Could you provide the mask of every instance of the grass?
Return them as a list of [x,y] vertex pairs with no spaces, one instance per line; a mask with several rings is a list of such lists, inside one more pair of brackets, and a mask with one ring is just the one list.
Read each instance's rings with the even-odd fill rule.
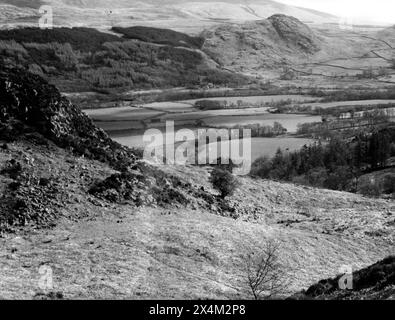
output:
[[[57,221],[58,226],[44,230],[32,230],[26,226],[23,237],[17,233],[0,239],[1,298],[32,298],[44,292],[38,286],[39,268],[43,263],[52,268],[54,277],[54,292],[61,292],[65,299],[86,298],[107,299],[111,298],[224,299],[249,298],[244,271],[243,253],[252,246],[258,249],[263,247],[268,240],[274,239],[281,244],[281,261],[296,271],[289,289],[290,293],[300,290],[323,278],[336,276],[342,264],[349,264],[359,268],[381,259],[393,250],[393,246],[384,235],[379,237],[365,234],[365,231],[381,230],[392,218],[384,214],[392,207],[387,201],[368,199],[355,195],[245,178],[239,178],[239,187],[234,196],[229,198],[229,204],[238,206],[244,213],[237,220],[216,215],[201,208],[198,203],[188,208],[171,207],[167,209],[145,207],[137,209],[127,205],[112,204],[86,195],[87,187],[95,180],[111,175],[114,171],[102,164],[86,159],[73,157],[67,152],[52,145],[49,155],[47,149],[27,142],[16,142],[8,145],[8,150],[0,152],[0,168],[13,156],[27,165],[26,159],[35,159],[33,169],[36,177],[50,172],[63,182],[67,205],[59,208],[62,218]],[[209,174],[206,168],[191,168],[167,166],[160,169],[214,193],[208,180]],[[0,191],[10,181],[0,175]],[[281,220],[300,220],[286,227]]]

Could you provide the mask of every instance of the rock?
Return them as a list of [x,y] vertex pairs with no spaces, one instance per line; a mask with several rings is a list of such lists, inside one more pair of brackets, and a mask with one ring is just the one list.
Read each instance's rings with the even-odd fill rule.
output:
[[235,71],[270,70],[280,70],[286,65],[297,61],[302,57],[309,56],[319,51],[323,46],[322,40],[316,36],[314,32],[305,24],[293,17],[284,15],[274,15],[265,20],[253,21],[243,24],[225,25],[221,25],[212,30],[204,32],[206,40],[204,47],[205,51],[215,56],[217,61],[227,68]]
[[94,125],[91,119],[69,101],[61,95],[57,89],[38,76],[29,73],[21,69],[12,69],[1,66],[0,71],[0,114],[0,132],[1,136],[8,134],[15,138],[33,130],[61,147],[70,148],[79,155],[84,156],[107,163],[115,169],[123,170],[134,163],[137,158],[136,154],[130,149],[111,140],[105,132]]

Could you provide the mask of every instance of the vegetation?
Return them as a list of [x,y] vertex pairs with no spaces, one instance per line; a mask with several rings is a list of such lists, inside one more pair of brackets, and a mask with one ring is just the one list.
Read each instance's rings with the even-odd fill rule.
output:
[[357,112],[363,111],[367,113],[372,113],[373,110],[375,110],[377,116],[386,109],[395,108],[395,103],[386,103],[370,105],[356,104],[348,106],[341,106],[321,107],[317,106],[305,105],[292,104],[292,101],[286,104],[286,100],[278,103],[271,103],[271,108],[276,109],[271,113],[297,113],[317,115],[338,117],[344,113],[349,113],[353,116]]
[[247,254],[247,256],[243,258],[246,264],[246,275],[248,287],[255,300],[267,299],[285,292],[288,285],[287,277],[288,277],[286,270],[279,260],[279,244],[269,240],[263,249],[263,252],[259,252],[253,251]]
[[293,297],[295,298],[304,299],[322,299],[326,300],[330,299],[337,300],[343,299],[352,300],[379,300],[390,299],[391,295],[393,295],[393,287],[395,283],[395,256],[390,256],[376,263],[363,269],[353,272],[352,276],[353,290],[342,290],[338,285],[340,278],[344,275],[340,275],[335,278],[322,280],[318,283],[313,285],[305,291]]
[[201,49],[204,43],[204,39],[200,37],[192,37],[183,33],[177,32],[172,30],[140,26],[136,26],[132,27],[125,28],[119,27],[113,27],[112,31],[122,34],[124,38],[130,39],[134,39],[146,42],[157,43],[157,44],[175,46],[180,46],[197,49]]
[[364,195],[368,196],[372,196],[376,197],[382,195],[386,195],[390,197],[395,198],[395,172],[388,172],[385,169],[384,171],[366,175],[361,177],[358,187],[358,192]]
[[87,52],[99,50],[101,49],[103,44],[107,42],[120,41],[119,37],[107,33],[103,33],[95,29],[79,27],[73,28],[57,28],[51,29],[29,28],[5,30],[1,30],[0,35],[0,40],[14,41],[18,43],[35,43],[46,44],[55,42],[62,44],[68,43],[76,50]]
[[358,189],[358,179],[363,173],[382,169],[386,167],[387,160],[394,155],[395,128],[387,128],[371,133],[361,133],[350,142],[344,140],[339,137],[333,137],[325,146],[320,142],[304,147],[300,150],[295,152],[285,152],[279,149],[273,159],[261,158],[255,161],[252,167],[252,175],[270,179],[293,182],[317,187],[321,187],[336,190],[344,190],[356,192]]
[[325,91],[314,89],[310,90],[309,94],[313,96],[321,97],[323,98],[322,102],[343,101],[356,101],[363,100],[382,99],[387,100],[391,99],[395,99],[395,91],[391,89],[382,90],[361,88],[352,89],[331,91]]
[[236,179],[229,171],[216,167],[215,167],[212,172],[210,177],[210,181],[213,185],[214,188],[220,192],[221,199],[225,199],[227,196],[231,196],[235,191],[237,187],[237,183]]
[[274,122],[272,126],[270,125],[262,125],[258,123],[257,124],[237,125],[234,126],[230,128],[230,130],[234,130],[235,129],[240,131],[244,129],[250,129],[251,131],[251,137],[273,137],[285,134],[287,131],[286,127],[285,129],[282,124],[278,122]]
[[367,112],[361,117],[354,117],[352,111],[350,114],[350,118],[343,119],[334,121],[326,119],[322,122],[318,122],[298,124],[297,134],[302,135],[308,135],[314,138],[329,139],[340,132],[343,137],[352,137],[359,134],[359,132],[363,131],[367,133],[371,133],[378,128],[384,128],[390,125],[390,117],[386,114],[385,110],[378,109],[371,112]]
[[200,86],[208,83],[220,86],[239,86],[248,82],[247,77],[208,67],[200,53],[184,48],[165,45],[161,46],[154,44],[140,41],[124,39],[88,28],[56,28],[52,30],[43,30],[36,28],[26,28],[28,29],[6,30],[0,31],[0,62],[4,65],[21,67],[45,78],[52,83],[59,87],[60,91],[93,91],[116,92],[134,89],[143,89],[194,86]]

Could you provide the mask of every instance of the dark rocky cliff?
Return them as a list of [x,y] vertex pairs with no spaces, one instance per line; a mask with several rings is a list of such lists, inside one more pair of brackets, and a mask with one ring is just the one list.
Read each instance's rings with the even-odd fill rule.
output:
[[89,117],[84,114],[81,110],[61,95],[57,89],[38,76],[26,72],[20,69],[10,69],[2,67],[0,71],[0,134],[3,139],[13,139],[30,132],[37,132],[53,142],[61,148],[70,148],[79,155],[83,155],[89,158],[105,162],[115,169],[122,170],[133,163],[137,159],[136,152],[120,145],[109,138],[105,132],[95,126]]

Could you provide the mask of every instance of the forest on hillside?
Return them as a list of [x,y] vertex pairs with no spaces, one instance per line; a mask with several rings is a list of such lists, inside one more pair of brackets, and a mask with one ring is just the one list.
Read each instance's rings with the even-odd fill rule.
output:
[[249,82],[249,78],[225,71],[208,67],[201,53],[189,49],[171,45],[158,45],[144,41],[132,40],[86,28],[57,28],[50,30],[43,30],[36,28],[5,30],[0,31],[0,60],[3,65],[22,67],[45,78],[59,87],[61,91],[80,91],[101,90],[113,92],[122,90],[184,87],[211,84],[221,86],[239,86]]
[[180,46],[186,47],[194,49],[201,49],[204,43],[204,38],[200,37],[193,37],[183,33],[167,29],[154,28],[150,27],[142,26],[135,26],[126,28],[118,27],[113,27],[112,30],[117,33],[122,34],[124,38],[129,39],[134,39],[163,45]]
[[390,172],[378,180],[360,182],[360,178],[365,174],[382,170],[391,166],[388,162],[390,158],[395,157],[395,126],[390,126],[369,132],[361,132],[350,140],[343,137],[339,134],[333,136],[329,141],[324,143],[320,141],[310,145],[305,145],[300,151],[290,152],[279,149],[273,159],[261,158],[254,162],[251,174],[258,177],[301,184],[321,188],[362,193],[366,195],[376,196],[382,194],[395,194],[395,174]]

